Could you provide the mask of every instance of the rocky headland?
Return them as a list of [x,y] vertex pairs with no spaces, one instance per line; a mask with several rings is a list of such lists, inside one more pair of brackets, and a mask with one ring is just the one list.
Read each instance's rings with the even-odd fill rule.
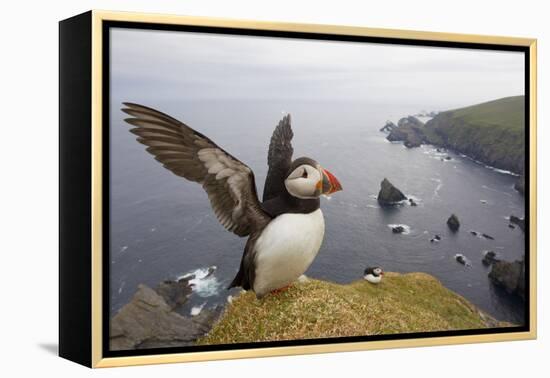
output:
[[524,193],[525,181],[524,177],[525,167],[525,96],[513,96],[463,108],[440,112],[424,124],[414,116],[410,116],[400,119],[397,125],[388,121],[381,130],[389,133],[386,138],[391,142],[402,141],[406,147],[413,148],[425,144],[430,144],[441,148],[445,148],[467,156],[474,160],[495,168],[512,172],[520,176],[514,188],[520,193]]

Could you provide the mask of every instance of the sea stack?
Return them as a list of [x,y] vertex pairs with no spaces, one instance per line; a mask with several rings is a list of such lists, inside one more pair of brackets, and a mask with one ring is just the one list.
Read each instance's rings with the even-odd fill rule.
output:
[[381,183],[381,188],[377,198],[380,205],[385,206],[390,206],[407,199],[407,197],[398,189],[385,177]]
[[447,224],[450,230],[454,232],[458,231],[460,224],[458,217],[454,214],[453,214],[448,218],[447,223]]

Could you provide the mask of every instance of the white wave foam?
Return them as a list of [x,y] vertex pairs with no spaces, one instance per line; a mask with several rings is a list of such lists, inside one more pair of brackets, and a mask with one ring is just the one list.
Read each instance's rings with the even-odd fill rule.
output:
[[399,227],[399,226],[404,228],[404,231],[401,233],[405,235],[406,235],[410,234],[411,230],[410,226],[409,226],[405,224],[388,224],[387,226],[391,229],[396,228],[394,227]]
[[126,283],[126,281],[122,281],[122,282],[118,290],[118,294],[121,294],[123,290]]
[[196,316],[200,314],[206,304],[206,302],[205,302],[201,304],[202,305],[192,307],[190,311],[190,315],[192,316]]
[[434,190],[432,198],[439,197],[439,192],[443,185],[441,179],[437,178],[431,178],[431,181],[433,181],[437,183],[437,184]]
[[192,285],[193,293],[195,293],[199,296],[204,298],[214,296],[218,294],[221,288],[222,283],[218,281],[214,273],[216,266],[206,268],[200,268],[182,275],[177,279],[188,278],[193,275],[194,277],[188,281]]
[[517,177],[520,175],[513,172],[506,170],[497,168],[487,165],[485,165],[485,168],[492,170],[498,173],[505,174]]

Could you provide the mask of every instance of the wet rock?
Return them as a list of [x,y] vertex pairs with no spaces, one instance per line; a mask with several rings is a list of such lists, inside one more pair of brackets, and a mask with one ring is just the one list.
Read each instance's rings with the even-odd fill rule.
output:
[[483,237],[490,240],[495,240],[494,237],[491,236],[485,233],[482,233],[482,237]]
[[431,240],[430,238],[430,242],[439,242],[441,240],[441,236],[436,234]]
[[524,299],[525,297],[525,267],[524,260],[517,260],[513,262],[503,261],[497,261],[492,264],[492,268],[489,274],[489,278],[491,279],[492,283],[505,289],[508,293],[517,295]]
[[455,260],[461,264],[467,266],[469,266],[468,260],[466,258],[463,254],[456,254],[455,256]]
[[460,227],[460,223],[458,217],[454,214],[453,214],[448,218],[447,223],[447,225],[451,231],[456,232]]
[[393,233],[397,233],[399,234],[404,232],[405,230],[406,229],[402,226],[394,226],[396,227],[392,227],[392,231]]
[[405,195],[390,182],[385,177],[381,184],[381,188],[378,195],[377,199],[380,205],[385,206],[389,206],[397,204],[397,203],[407,199]]
[[524,218],[520,218],[514,215],[511,215],[509,219],[511,221],[509,222],[516,225],[523,231],[525,231],[525,220]]
[[496,253],[493,251],[485,251],[482,261],[483,265],[488,266],[489,266],[495,263],[500,260],[496,258]]

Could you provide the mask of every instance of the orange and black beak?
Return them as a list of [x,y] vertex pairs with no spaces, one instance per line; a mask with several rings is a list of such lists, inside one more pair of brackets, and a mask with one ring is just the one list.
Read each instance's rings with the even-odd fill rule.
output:
[[336,177],[331,173],[328,170],[321,168],[322,176],[322,183],[321,194],[328,195],[329,195],[335,192],[342,190],[342,187],[340,183]]

